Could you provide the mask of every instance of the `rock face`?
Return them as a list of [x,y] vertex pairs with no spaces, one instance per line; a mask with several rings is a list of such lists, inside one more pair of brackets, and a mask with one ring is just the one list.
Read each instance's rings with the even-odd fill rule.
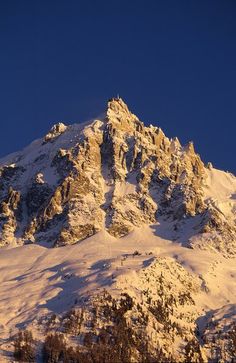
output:
[[168,220],[173,233],[173,238],[178,239],[179,232],[191,225],[192,231],[185,242],[190,247],[208,248],[208,244],[203,236],[207,236],[210,247],[230,255],[236,252],[235,243],[235,224],[232,215],[226,217],[210,200],[206,201],[204,190],[206,183],[207,174],[212,168],[205,168],[192,143],[182,147],[177,138],[168,139],[160,128],[152,126],[147,127],[134,115],[130,112],[126,104],[119,98],[113,98],[108,103],[106,114],[103,119],[96,119],[88,123],[69,126],[60,123],[54,126],[44,138],[36,141],[22,151],[0,160],[0,244],[46,243],[49,247],[76,243],[104,229],[116,237],[122,237],[137,227],[147,224],[152,225],[159,224],[164,220]]

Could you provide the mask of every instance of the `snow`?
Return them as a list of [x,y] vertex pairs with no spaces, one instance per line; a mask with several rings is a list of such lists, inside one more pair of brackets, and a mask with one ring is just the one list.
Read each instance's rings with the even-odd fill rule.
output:
[[236,177],[230,173],[219,170],[213,168],[211,169],[206,169],[207,177],[205,184],[204,193],[206,201],[211,200],[214,206],[222,212],[225,216],[232,215],[234,216],[236,211]]
[[[80,140],[84,138],[84,127],[86,130],[86,125],[91,125],[91,119],[83,123],[71,125],[63,128],[63,132],[53,139],[45,142],[44,138],[38,139],[34,141],[20,152],[13,153],[5,157],[0,159],[0,167],[6,166],[17,167],[22,167],[26,169],[17,179],[17,185],[21,186],[23,185],[27,185],[34,176],[38,173],[42,173],[44,176],[44,180],[50,185],[54,185],[57,183],[58,177],[55,170],[51,165],[52,160],[56,155],[59,149],[68,149],[77,144]],[[97,123],[95,119],[92,123],[93,124]]]
[[[35,181],[39,184],[46,184],[53,191],[58,185],[61,178],[59,174],[60,172],[54,165],[53,161],[59,150],[68,150],[76,145],[83,140],[88,132],[89,128],[88,126],[96,128],[101,127],[102,121],[94,120],[89,120],[83,123],[67,126],[60,124],[55,125],[48,133],[49,136],[36,140],[19,152],[14,153],[0,159],[0,168],[9,167],[13,169],[10,184],[13,189],[19,191],[22,195],[27,194],[30,186],[33,186]],[[23,205],[23,219],[19,231],[23,231],[26,226],[27,220],[27,215],[25,205]],[[18,243],[21,244],[21,239],[17,237],[16,239],[11,241],[12,244]],[[45,245],[44,241],[42,241],[41,245]]]
[[[116,294],[121,284],[125,290],[124,281],[128,291],[132,285],[139,286],[139,272],[147,268],[153,261],[167,258],[179,263],[202,284],[202,288],[197,295],[197,306],[199,310],[207,311],[218,309],[227,304],[236,304],[236,259],[226,259],[218,254],[207,251],[198,251],[186,248],[167,239],[161,238],[155,234],[155,229],[148,227],[137,228],[124,238],[116,239],[103,231],[75,245],[58,248],[50,249],[37,245],[27,245],[15,248],[2,248],[0,257],[0,337],[3,341],[15,330],[31,323],[34,330],[33,320],[47,314],[65,312],[73,306],[75,300],[96,292],[105,288]],[[139,251],[140,255],[134,256],[134,251]]]
[[[167,274],[171,284],[173,279],[177,287],[181,285],[175,274],[176,270],[183,281],[188,274],[196,285],[195,298],[196,306],[199,316],[206,320],[209,312],[215,311],[215,319],[232,322],[236,317],[236,258],[227,259],[215,251],[186,248],[188,240],[193,236],[200,243],[200,238],[204,238],[207,245],[207,235],[202,236],[196,235],[196,225],[201,222],[200,216],[186,219],[177,231],[172,230],[175,222],[161,220],[150,226],[140,226],[121,239],[113,237],[105,231],[105,216],[103,230],[95,235],[79,243],[58,248],[47,248],[44,240],[38,245],[34,244],[15,247],[2,247],[0,253],[0,351],[6,349],[6,339],[18,329],[29,325],[34,334],[36,320],[53,313],[60,314],[67,311],[82,298],[106,289],[111,291],[114,296],[121,291],[140,291],[145,280],[144,275],[148,271],[163,270],[166,263],[173,274],[173,278]],[[0,160],[0,166],[21,167],[26,168],[16,179],[14,186],[28,186],[36,175],[39,183],[45,183],[52,187],[58,184],[59,176],[52,165],[52,161],[59,149],[66,150],[92,135],[94,130],[103,128],[103,120],[94,120],[81,124],[77,124],[67,127],[61,124],[57,133],[47,140],[43,139],[36,140],[21,152],[12,154]],[[212,168],[206,170],[206,178],[203,190],[205,203],[209,203],[226,216],[234,219],[236,210],[236,178],[231,174]],[[101,185],[104,192],[104,206],[108,207],[112,194],[120,204],[120,212],[136,211],[136,207],[129,200],[137,190],[136,172],[130,173],[126,181],[117,182],[111,185],[108,168],[103,165]],[[70,214],[71,224],[82,224],[86,215],[86,207],[81,216]],[[87,203],[93,205],[95,197],[87,196]],[[156,148],[146,141],[149,148]],[[116,137],[118,143],[124,142]],[[178,264],[182,266],[183,270],[179,269]]]
[[[122,197],[128,194],[132,194],[136,192],[136,185],[131,183],[127,181],[128,182],[118,182],[115,189],[115,196],[120,197]],[[137,185],[137,182],[136,183]]]
[[[131,286],[139,286],[140,272],[146,269],[153,261],[167,258],[178,263],[195,278],[199,280],[201,288],[196,295],[196,306],[203,316],[207,316],[208,311],[219,311],[218,315],[224,313],[224,319],[228,319],[225,310],[230,309],[229,319],[236,314],[236,258],[226,259],[218,253],[186,248],[184,243],[191,231],[186,228],[180,234],[179,242],[173,242],[171,229],[168,221],[160,224],[138,228],[123,238],[114,238],[104,230],[78,244],[53,249],[47,248],[42,245],[29,245],[14,247],[5,247],[1,249],[0,258],[0,338],[4,347],[5,339],[18,328],[31,324],[31,329],[34,330],[33,320],[52,313],[64,313],[73,306],[75,300],[97,292],[105,288],[112,291],[114,296],[122,289],[132,290]],[[218,206],[223,212],[232,214],[236,201],[236,179],[233,175],[215,169],[207,170],[207,178],[204,190],[205,200],[214,199]],[[116,185],[117,196],[121,196],[135,192],[135,179]],[[45,168],[40,177],[45,181],[49,183],[54,177],[50,169]],[[133,256],[135,251],[140,252],[139,256]],[[69,131],[67,129],[62,137]]]

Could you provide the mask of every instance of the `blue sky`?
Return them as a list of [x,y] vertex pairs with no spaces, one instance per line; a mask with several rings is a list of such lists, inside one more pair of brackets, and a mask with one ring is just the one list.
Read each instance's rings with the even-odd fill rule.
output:
[[194,141],[195,147],[205,161],[212,161],[216,167],[236,173],[235,153],[236,121],[236,2],[232,0],[198,0],[112,1],[79,1],[10,0],[0,2],[0,98],[1,102],[0,113],[1,132],[0,137],[0,156],[22,148],[34,139],[43,136],[53,124],[60,121],[67,123],[81,122],[102,112],[106,106],[107,99],[119,94],[143,122],[160,126],[169,137],[178,136],[183,144],[190,140]]

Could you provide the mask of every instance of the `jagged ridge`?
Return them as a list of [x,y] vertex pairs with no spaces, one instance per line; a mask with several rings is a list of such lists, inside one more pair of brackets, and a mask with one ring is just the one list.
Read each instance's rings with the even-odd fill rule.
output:
[[211,248],[215,248],[228,255],[235,253],[235,227],[232,219],[228,218],[210,201],[204,199],[204,185],[206,184],[207,170],[195,150],[192,142],[183,148],[177,138],[168,139],[160,128],[152,126],[147,127],[134,115],[130,112],[126,104],[119,98],[114,98],[109,101],[105,116],[87,123],[69,126],[60,123],[54,126],[44,138],[36,141],[20,153],[13,154],[1,161],[0,178],[0,245],[15,243],[19,244],[35,242],[58,246],[75,243],[105,229],[113,236],[120,237],[145,224],[156,224],[168,218],[175,240],[190,225],[194,233],[190,234],[188,239],[182,242],[191,247],[197,246],[208,248],[205,235]]

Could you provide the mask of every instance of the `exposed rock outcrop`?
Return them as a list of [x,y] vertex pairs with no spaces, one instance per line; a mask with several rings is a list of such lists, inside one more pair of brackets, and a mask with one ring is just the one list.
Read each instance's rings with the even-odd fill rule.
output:
[[[49,246],[75,243],[92,235],[104,228],[115,237],[122,237],[137,227],[147,224],[156,224],[162,217],[178,224],[189,218],[193,220],[196,215],[202,220],[195,225],[195,233],[218,234],[219,238],[230,238],[231,246],[235,245],[235,231],[233,221],[229,221],[213,206],[205,202],[203,188],[206,178],[206,168],[195,150],[192,142],[183,147],[177,138],[168,139],[160,128],[152,126],[146,127],[135,115],[130,112],[126,104],[119,98],[113,98],[108,103],[105,117],[86,124],[67,126],[61,123],[54,126],[44,138],[33,143],[26,149],[1,163],[0,176],[0,204],[1,246],[14,241],[19,243],[40,242],[48,242]],[[197,245],[192,238],[189,245],[193,247]],[[217,244],[216,249],[220,249]]]

